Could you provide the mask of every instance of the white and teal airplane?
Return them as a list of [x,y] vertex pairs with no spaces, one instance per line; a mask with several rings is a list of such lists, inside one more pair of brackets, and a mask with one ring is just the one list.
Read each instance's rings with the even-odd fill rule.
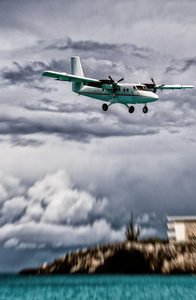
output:
[[160,98],[156,93],[157,90],[172,89],[183,89],[192,88],[195,86],[189,85],[182,85],[178,84],[174,85],[156,85],[152,77],[152,83],[137,84],[129,83],[120,83],[125,79],[123,78],[117,81],[113,80],[111,76],[108,76],[109,79],[96,79],[84,77],[84,75],[80,59],[77,55],[71,58],[71,74],[57,72],[51,71],[45,71],[42,75],[54,78],[58,80],[72,82],[72,91],[78,94],[100,100],[105,102],[109,102],[109,104],[104,103],[102,106],[103,111],[107,111],[108,107],[116,103],[120,103],[125,105],[128,109],[129,113],[133,113],[135,108],[134,108],[133,104],[138,104],[136,103],[144,104],[143,113],[147,113],[148,111],[147,103],[156,101]]

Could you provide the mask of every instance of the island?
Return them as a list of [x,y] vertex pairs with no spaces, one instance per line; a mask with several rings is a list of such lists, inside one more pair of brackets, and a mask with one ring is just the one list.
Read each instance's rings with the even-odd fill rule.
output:
[[196,241],[180,242],[169,242],[165,243],[157,242],[153,243],[139,242],[132,242],[128,241],[123,243],[107,244],[87,249],[87,248],[68,253],[64,256],[56,259],[50,263],[46,263],[36,268],[20,270],[19,275],[32,275],[67,274],[196,274]]

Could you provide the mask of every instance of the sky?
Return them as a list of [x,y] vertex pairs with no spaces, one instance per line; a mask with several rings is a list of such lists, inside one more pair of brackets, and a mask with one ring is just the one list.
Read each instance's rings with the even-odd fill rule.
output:
[[71,90],[71,83],[58,81],[41,76],[45,70],[50,70],[70,73],[70,56],[80,55],[86,77],[102,79],[110,75],[115,79],[125,78],[124,82],[150,82],[151,77],[159,84],[187,84],[196,85],[196,54],[195,24],[196,5],[194,0],[124,0],[120,1],[112,0],[76,0],[72,1],[32,0],[0,0],[0,7],[0,160],[0,272],[16,272],[23,268],[38,266],[72,250],[104,243],[120,242],[125,240],[125,228],[130,218],[130,211],[134,212],[135,224],[141,227],[141,238],[155,237],[167,238],[167,215],[196,215],[196,187],[195,183],[196,173],[196,94],[195,90],[159,91],[159,100],[148,105],[149,110],[147,114],[142,113],[143,105],[136,105],[134,114],[129,114],[125,106],[118,104],[112,105],[106,113],[101,110],[102,102],[74,94]]

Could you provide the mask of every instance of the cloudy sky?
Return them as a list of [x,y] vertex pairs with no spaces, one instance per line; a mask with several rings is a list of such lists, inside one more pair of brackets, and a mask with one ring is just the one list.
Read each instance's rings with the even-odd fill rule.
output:
[[22,268],[36,266],[74,249],[107,242],[123,241],[125,228],[130,216],[130,211],[134,211],[136,224],[140,225],[142,237],[157,236],[166,238],[166,215],[196,215],[196,136],[196,89],[184,91],[159,91],[160,101],[148,105],[149,111],[147,115],[142,113],[142,105],[137,105],[134,114],[129,114],[125,106],[119,104],[113,105],[106,114],[101,108],[102,102],[72,94],[70,83],[56,81],[40,76],[44,70],[65,71],[70,73],[70,56],[79,55],[83,63],[85,76],[96,78],[105,78],[110,74],[115,80],[125,76],[125,82],[150,82],[151,77],[159,84],[191,84],[196,86],[196,25],[195,21],[196,5],[194,0],[136,0],[102,0],[98,1],[86,0],[63,1],[41,0],[28,1],[22,0],[0,0],[0,86],[1,90],[0,105],[0,272],[18,271]]

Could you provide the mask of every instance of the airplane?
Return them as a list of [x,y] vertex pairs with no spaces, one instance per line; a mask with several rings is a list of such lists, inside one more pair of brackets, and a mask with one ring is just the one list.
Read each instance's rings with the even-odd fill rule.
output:
[[71,57],[71,74],[51,71],[46,71],[41,75],[54,78],[57,80],[66,81],[72,82],[72,91],[80,95],[100,100],[105,102],[109,102],[109,104],[104,103],[102,106],[103,111],[107,111],[109,106],[118,103],[124,104],[128,109],[129,113],[133,113],[135,109],[133,105],[139,103],[144,105],[143,109],[143,113],[147,113],[148,111],[147,103],[156,101],[160,98],[156,93],[157,90],[172,89],[170,90],[179,89],[189,89],[195,87],[191,85],[182,85],[178,84],[174,85],[156,85],[152,77],[151,79],[152,83],[121,83],[124,79],[123,77],[117,81],[113,80],[112,76],[108,76],[108,79],[96,79],[84,77],[82,65],[79,56]]

